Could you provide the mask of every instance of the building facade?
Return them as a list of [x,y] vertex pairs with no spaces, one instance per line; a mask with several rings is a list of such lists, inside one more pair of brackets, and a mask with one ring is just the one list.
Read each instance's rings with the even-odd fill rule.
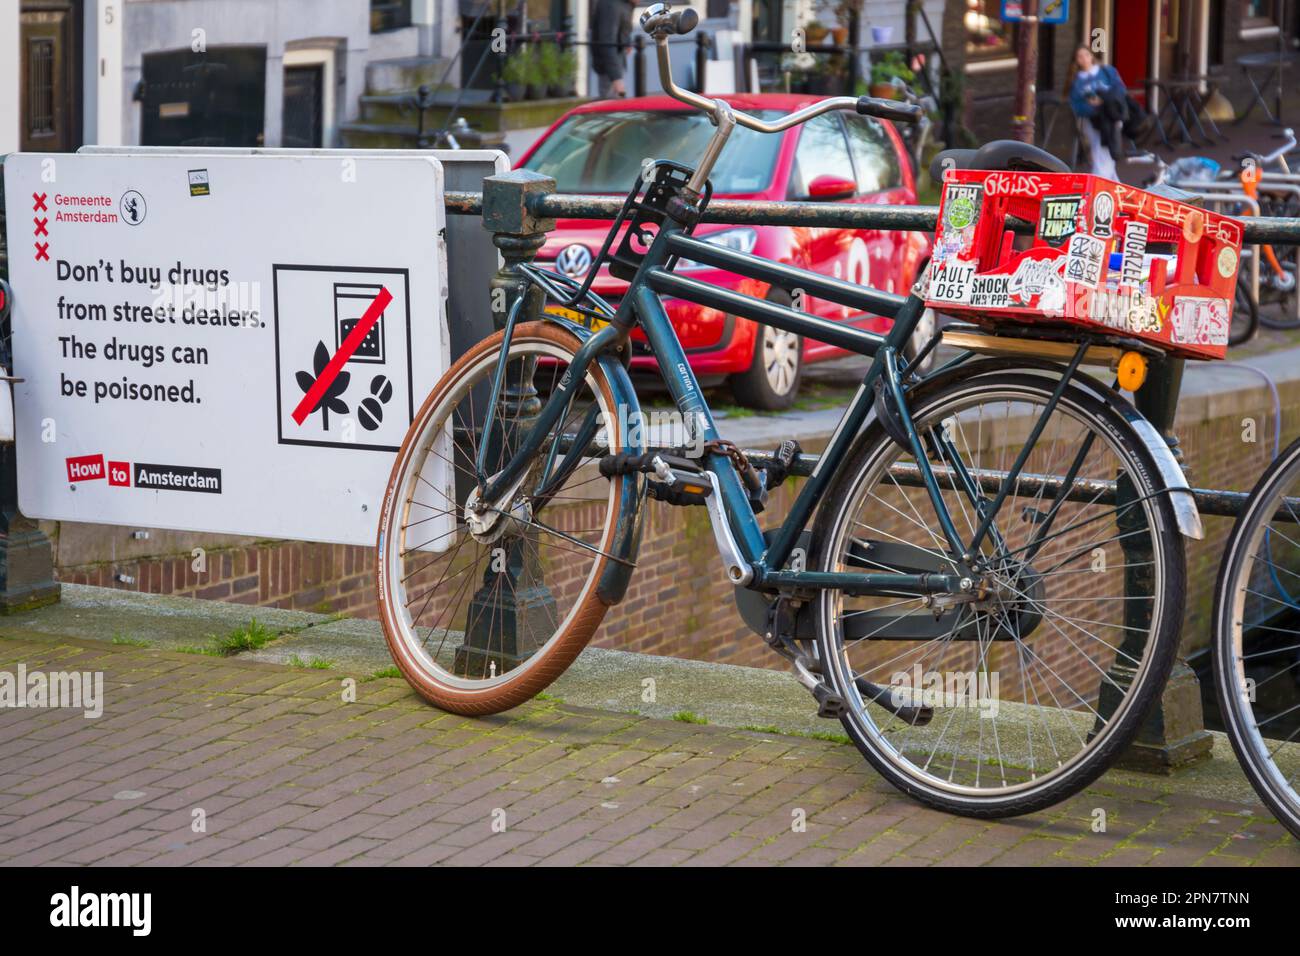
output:
[[335,146],[339,127],[357,115],[368,67],[375,63],[441,57],[457,43],[450,0],[35,0],[4,0],[0,5],[0,66],[6,78],[0,100],[0,153],[14,149],[64,151],[86,144],[125,145]]

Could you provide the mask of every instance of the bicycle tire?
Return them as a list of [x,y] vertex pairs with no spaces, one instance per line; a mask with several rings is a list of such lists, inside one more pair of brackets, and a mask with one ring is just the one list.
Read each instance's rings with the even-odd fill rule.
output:
[[1245,664],[1245,608],[1255,552],[1267,532],[1270,516],[1276,513],[1277,500],[1300,475],[1300,440],[1291,444],[1263,473],[1252,490],[1246,507],[1228,537],[1216,585],[1213,616],[1212,655],[1216,694],[1225,729],[1241,768],[1262,801],[1295,837],[1300,840],[1300,793],[1271,755],[1256,715],[1250,680]]
[[1245,276],[1239,276],[1236,284],[1233,316],[1230,326],[1228,343],[1229,347],[1239,346],[1253,339],[1257,333],[1260,323],[1260,315],[1258,305],[1251,293]]
[[[415,490],[421,483],[434,487],[422,474],[434,443],[453,433],[446,423],[453,421],[457,401],[490,381],[505,334],[498,332],[474,345],[444,374],[420,408],[398,452],[383,499],[376,549],[376,586],[380,620],[393,661],[409,684],[431,704],[453,713],[477,716],[501,712],[531,699],[561,674],[587,644],[608,610],[596,591],[618,523],[616,503],[630,477],[583,479],[608,484],[607,509],[596,548],[589,571],[582,575],[570,606],[550,635],[529,633],[536,648],[523,662],[497,673],[491,642],[476,654],[483,659],[481,679],[473,676],[459,658],[449,667],[443,646],[460,611],[440,612],[424,642],[419,639],[428,599],[414,616],[406,600],[408,579],[416,580],[402,562],[418,551],[422,562],[429,551],[406,545],[405,531],[430,519],[421,517],[410,525],[398,524],[416,503]],[[523,358],[533,354],[552,357],[556,370],[582,346],[575,334],[545,321],[522,323],[514,331],[510,352]],[[622,451],[624,438],[610,383],[597,362],[587,370],[586,383],[601,401],[610,452]],[[453,482],[452,508],[442,514],[454,516],[452,535],[459,532],[463,545],[474,539],[459,527],[465,507]],[[460,594],[467,593],[480,565],[476,558],[471,564]],[[574,546],[558,548],[559,561],[575,565]],[[437,594],[447,575],[413,599]],[[441,623],[443,629],[437,650],[428,648]],[[589,504],[601,505],[600,483]],[[468,632],[472,605],[468,606],[463,634]],[[449,568],[456,562],[460,545],[446,562]],[[518,631],[520,614],[516,611],[511,628]],[[450,461],[464,450],[452,448]],[[486,543],[501,545],[506,535]],[[501,615],[503,633],[506,627],[504,611]],[[481,610],[473,620],[482,621]],[[489,627],[497,620],[493,612]]]
[[[1069,385],[1061,404],[1096,424],[1112,438],[1146,503],[1144,510],[1160,555],[1158,585],[1148,643],[1129,689],[1099,732],[1094,730],[1080,752],[1055,769],[1006,788],[1006,766],[1003,770],[1003,792],[978,792],[978,770],[975,789],[927,773],[936,756],[931,753],[922,772],[898,757],[904,750],[890,742],[861,697],[859,679],[875,680],[852,666],[842,637],[843,617],[836,621],[833,592],[823,592],[818,600],[816,622],[819,659],[828,683],[848,704],[840,720],[850,738],[869,763],[896,788],[931,807],[966,816],[992,819],[1042,810],[1082,790],[1104,772],[1136,736],[1151,705],[1161,692],[1177,653],[1186,582],[1183,544],[1167,495],[1160,494],[1155,463],[1142,441],[1116,407],[1124,399],[1111,395],[1105,402],[1081,387]],[[815,523],[812,549],[815,568],[833,571],[846,519],[872,469],[884,467],[890,450],[900,448],[876,420],[862,432],[841,469],[832,479],[825,501],[835,503],[819,512]],[[1056,381],[1041,375],[1007,374],[1005,363],[993,362],[994,374],[960,368],[923,384],[910,404],[917,425],[969,396],[1005,391],[1020,395],[1049,395]],[[1024,720],[1032,719],[1026,694]]]

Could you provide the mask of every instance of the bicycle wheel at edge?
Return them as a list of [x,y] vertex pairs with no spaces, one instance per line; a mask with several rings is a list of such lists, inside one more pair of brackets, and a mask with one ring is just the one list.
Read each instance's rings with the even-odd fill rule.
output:
[[[541,500],[532,496],[556,430],[547,438],[509,507],[496,511],[495,524],[478,536],[469,530],[467,504],[476,490],[473,476],[484,411],[504,334],[499,332],[475,345],[441,378],[413,421],[394,463],[381,514],[377,548],[377,589],[381,621],[393,660],[412,687],[438,707],[468,716],[499,712],[529,700],[562,673],[590,639],[607,609],[595,591],[615,532],[618,497],[627,478],[610,480],[599,475],[593,455],[582,456],[566,481]],[[574,335],[550,323],[519,324],[512,337],[509,368],[532,365],[534,380],[543,396],[564,373],[580,342]],[[573,436],[587,413],[598,413],[612,453],[623,449],[622,426],[609,384],[599,365],[593,363],[558,429]],[[515,421],[502,417],[499,428],[510,430]]]
[[[1213,662],[1216,691],[1224,726],[1243,770],[1261,799],[1289,831],[1300,840],[1300,602],[1300,530],[1295,510],[1283,501],[1296,495],[1300,481],[1300,441],[1290,445],[1257,482],[1246,509],[1232,528],[1215,588]],[[1293,520],[1277,519],[1282,510]]]
[[[1159,493],[1154,462],[1123,416],[1081,388],[1071,384],[1043,432],[1021,474],[1061,475],[1090,433],[1094,435],[1077,479],[1119,480],[1129,495],[1123,508],[1106,504],[1103,497],[1064,503],[1039,551],[1026,563],[1034,530],[1052,506],[1050,495],[1012,489],[994,524],[998,538],[984,544],[986,598],[940,610],[913,596],[853,598],[834,590],[821,593],[817,613],[818,653],[825,676],[847,704],[841,723],[867,760],[898,788],[929,805],[968,816],[997,817],[1032,812],[1064,799],[1097,778],[1132,740],[1167,677],[1176,654],[1184,601],[1184,548],[1167,496]],[[814,530],[815,566],[823,570],[897,570],[950,572],[954,566],[925,491],[898,483],[894,465],[916,467],[912,457],[874,422],[862,435],[828,492]],[[1057,381],[1044,376],[956,371],[923,386],[911,401],[914,420],[922,436],[946,428],[964,467],[1005,473]],[[959,533],[964,536],[977,524],[968,498],[957,493],[953,469],[931,449],[931,460]],[[933,706],[928,723],[898,717],[870,699],[880,692],[861,681],[886,689],[895,703]],[[1149,612],[1149,625],[1135,626],[1129,613]]]

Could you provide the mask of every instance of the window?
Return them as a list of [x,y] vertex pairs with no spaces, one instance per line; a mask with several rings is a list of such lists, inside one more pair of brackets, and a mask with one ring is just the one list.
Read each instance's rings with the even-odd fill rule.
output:
[[[714,129],[706,116],[699,112],[682,110],[662,111],[612,110],[574,114],[540,144],[524,166],[555,179],[560,193],[625,193],[633,184],[646,157],[670,159],[689,164],[696,164]],[[711,174],[714,192],[720,195],[743,195],[765,191],[771,182],[782,137],[760,133],[737,126],[734,130]],[[783,115],[771,109],[757,113],[767,121]]]
[[54,133],[54,79],[55,47],[53,39],[37,38],[30,41],[28,59],[28,136],[47,135]]
[[893,143],[880,123],[869,117],[845,114],[844,119],[847,128],[850,147],[857,175],[858,192],[862,194],[878,192],[902,185],[897,153]]
[[965,0],[966,8],[964,19],[967,57],[973,59],[988,59],[1013,56],[1012,29],[1000,20],[1000,5],[998,0]]
[[412,22],[412,5],[411,0],[371,0],[370,8],[371,32],[376,33],[400,29],[411,26]]
[[1277,0],[1241,0],[1242,14],[1241,26],[1243,30],[1247,30],[1263,28],[1273,28],[1279,25],[1281,3]]
[[794,164],[790,177],[788,194],[791,199],[809,196],[809,185],[820,176],[831,176],[850,181],[856,181],[853,165],[838,114],[828,113],[817,117],[804,124],[795,153]]

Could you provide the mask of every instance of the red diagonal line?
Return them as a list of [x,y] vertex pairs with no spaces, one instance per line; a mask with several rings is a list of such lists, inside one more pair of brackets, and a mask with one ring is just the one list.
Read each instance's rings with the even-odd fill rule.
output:
[[43,235],[48,235],[47,225],[48,221],[48,218],[34,218],[33,221],[35,229],[34,235],[38,236]]
[[46,205],[45,201],[47,197],[47,193],[33,193],[34,206],[32,211],[46,211]]
[[44,258],[47,262],[49,258],[48,253],[49,243],[34,243],[36,250],[35,257],[36,261],[40,261]]
[[386,288],[381,287],[380,291],[367,308],[361,319],[344,341],[294,410],[291,416],[300,426],[312,412],[322,396],[374,326],[393,298]]

